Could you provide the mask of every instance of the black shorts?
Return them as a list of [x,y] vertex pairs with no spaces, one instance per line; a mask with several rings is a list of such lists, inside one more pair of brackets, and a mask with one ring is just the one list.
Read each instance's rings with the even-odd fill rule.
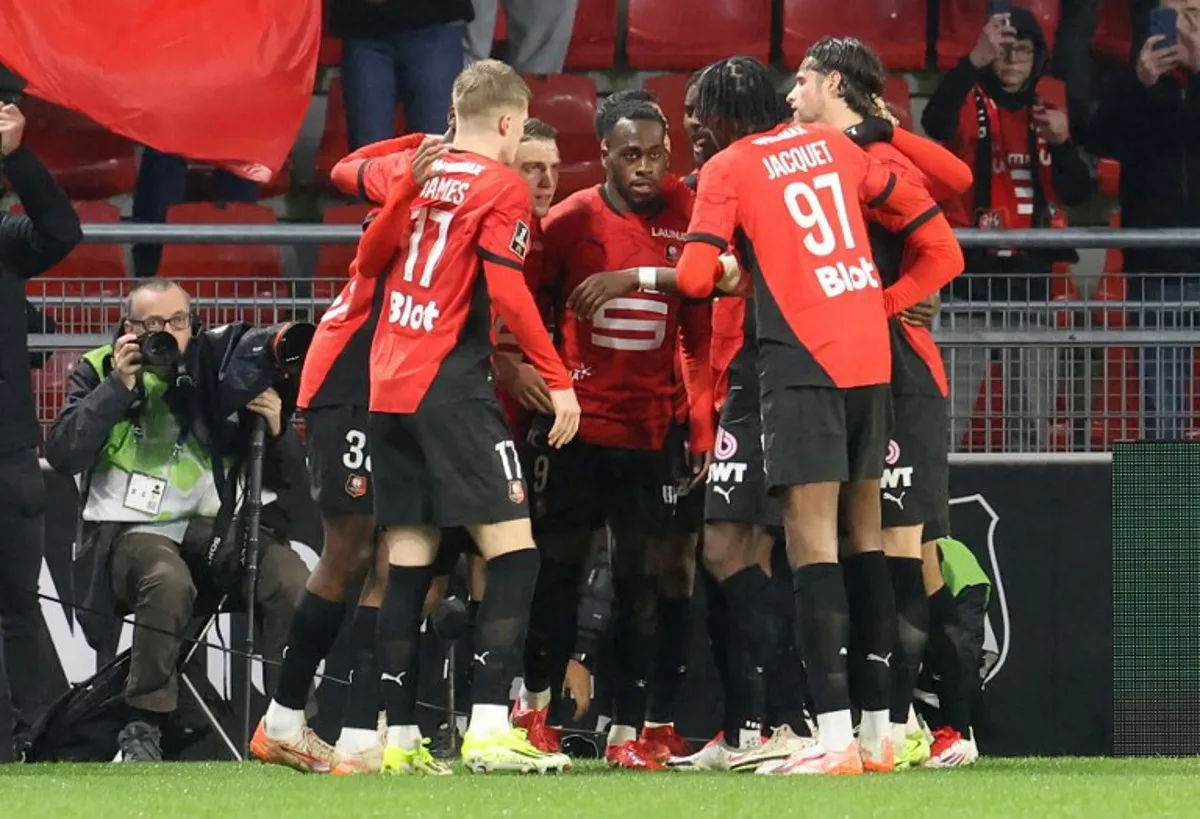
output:
[[365,407],[345,405],[323,407],[306,410],[304,414],[308,471],[312,498],[322,512],[372,515],[374,511],[371,472],[372,464],[368,443],[368,413]]
[[596,446],[576,439],[560,449],[549,447],[546,436],[549,424],[539,423],[531,432],[527,455],[531,474],[532,516],[535,534],[596,530],[609,523],[633,527],[640,533],[655,537],[665,536],[671,531],[677,490],[670,457],[665,450],[639,450]]
[[772,529],[782,528],[780,502],[768,494],[763,459],[761,423],[757,406],[744,402],[737,406],[727,401],[723,409],[714,449],[714,458],[706,486],[705,519],[709,522],[729,522],[759,525]]
[[516,447],[496,399],[488,396],[421,408],[413,414],[370,413],[369,428],[375,482],[375,515],[378,526],[432,525],[443,528],[503,522],[527,517],[526,487]]
[[891,389],[887,384],[847,389],[811,386],[796,386],[764,391],[762,401],[763,440],[768,491],[775,493],[789,486],[825,482],[844,482],[878,479],[881,475],[892,424]]
[[671,531],[677,534],[695,534],[700,532],[704,523],[705,493],[703,486],[689,487],[692,480],[692,471],[690,459],[690,429],[688,424],[674,424],[667,438],[667,453],[669,457],[677,491],[672,520]]
[[949,424],[947,399],[941,396],[919,395],[895,395],[893,401],[895,424],[885,455],[885,464],[881,479],[882,524],[884,528],[921,525],[925,526],[923,542],[948,535],[949,498],[948,435]]

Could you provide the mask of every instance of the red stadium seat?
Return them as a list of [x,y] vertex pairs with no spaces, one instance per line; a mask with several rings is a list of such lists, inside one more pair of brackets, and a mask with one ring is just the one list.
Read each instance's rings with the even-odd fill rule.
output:
[[530,115],[553,125],[559,131],[558,142],[562,163],[557,199],[561,199],[574,192],[603,181],[603,173],[598,143],[595,136],[596,86],[589,77],[581,75],[544,75],[525,77],[533,93]]
[[617,17],[617,0],[579,0],[572,36],[566,58],[565,69],[573,71],[607,70],[612,68],[615,60]]
[[907,81],[903,76],[889,76],[885,85],[883,97],[892,113],[896,116],[900,123],[901,127],[911,131],[913,126],[911,96]]
[[[107,332],[114,327],[120,316],[120,300],[125,294],[129,283],[123,247],[111,244],[80,244],[61,262],[40,276],[26,282],[26,296],[55,321],[59,332],[80,333]],[[102,201],[73,203],[82,223],[118,223],[120,216],[116,206]],[[24,212],[20,205],[15,205],[11,212],[15,214]]]
[[327,35],[322,37],[318,55],[318,67],[336,66],[340,64],[342,53],[342,44],[341,39],[335,36]]
[[[318,189],[331,190],[329,175],[334,165],[350,152],[349,145],[343,91],[340,77],[335,77],[331,82],[328,93],[324,128],[318,150],[315,182]],[[398,108],[396,115],[396,135],[405,134],[405,124],[402,112]]]
[[992,362],[988,374],[980,386],[968,428],[961,443],[961,452],[1004,452],[1005,446],[1004,383],[1002,362]]
[[41,368],[32,370],[32,386],[38,402],[38,418],[45,432],[50,426],[57,417],[64,403],[70,374],[80,362],[85,349],[59,349],[49,356]]
[[[332,299],[341,289],[347,279],[349,265],[355,256],[356,244],[322,244],[319,250],[317,271],[313,283],[313,297],[321,299]],[[372,206],[365,204],[349,204],[326,208],[322,218],[325,224],[342,225],[362,225],[367,215],[373,210]]]
[[645,89],[656,94],[660,105],[669,122],[671,143],[671,171],[684,176],[693,169],[693,161],[691,144],[683,124],[684,110],[684,93],[690,74],[662,74],[647,79],[644,84]]
[[769,59],[772,18],[770,0],[629,0],[626,57],[631,68],[657,70],[695,69],[731,55],[748,55],[765,62]]
[[[231,306],[228,301],[257,297],[283,298],[288,295],[287,284],[283,281],[278,249],[269,245],[206,244],[202,245],[168,244],[164,247],[158,275],[178,281],[197,299],[224,299],[222,306],[201,305],[197,311],[208,324],[219,324],[234,320],[273,322],[279,314],[278,305],[266,307],[251,305]],[[170,207],[167,220],[169,224],[275,224],[277,220],[274,211],[262,205],[235,203],[223,206],[206,203],[189,203]]]
[[927,0],[873,0],[867,3],[838,2],[834,0],[783,0],[783,36],[782,45],[785,64],[792,69],[798,67],[808,47],[823,36],[830,34],[859,37],[876,50],[889,70],[896,71],[922,70],[926,68]]
[[129,193],[133,190],[136,175],[133,142],[109,131],[81,115],[31,97],[24,100],[21,107],[27,122],[24,142],[33,148],[54,177],[72,198],[84,200],[102,199]]
[[1132,0],[1101,0],[1098,22],[1092,41],[1092,51],[1099,56],[1123,64],[1128,63],[1131,57],[1132,47]]
[[[937,43],[938,68],[948,69],[969,53],[977,43],[980,32],[986,21],[987,4],[978,0],[940,0],[939,11],[939,29]],[[1047,43],[1052,43],[1058,25],[1060,0],[1018,0],[1015,4],[1031,11],[1040,24]]]

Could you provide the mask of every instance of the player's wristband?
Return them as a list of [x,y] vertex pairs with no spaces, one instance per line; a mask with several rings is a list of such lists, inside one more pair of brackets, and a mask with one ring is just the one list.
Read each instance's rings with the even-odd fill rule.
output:
[[637,270],[638,284],[640,289],[650,291],[656,290],[657,284],[657,275],[656,268],[650,267],[639,267]]

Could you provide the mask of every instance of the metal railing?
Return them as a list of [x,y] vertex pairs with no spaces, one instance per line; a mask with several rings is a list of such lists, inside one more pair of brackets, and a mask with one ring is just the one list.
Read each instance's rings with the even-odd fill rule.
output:
[[[1118,273],[1081,280],[1059,273],[966,274],[953,291],[961,294],[965,282],[977,280],[967,298],[946,297],[935,330],[951,390],[952,450],[964,453],[1084,453],[1108,451],[1114,441],[1140,437],[1179,438],[1200,434],[1200,274],[1157,276],[1152,301],[1140,297]],[[51,421],[62,396],[57,391],[79,351],[108,342],[117,321],[130,280],[41,278],[29,282],[28,297],[58,324],[56,334],[32,334],[30,349],[54,353],[35,379],[42,399],[42,421]],[[303,279],[255,279],[207,278],[184,281],[203,320],[213,325],[237,319],[263,323],[291,318],[316,319],[340,287],[341,281]],[[304,224],[256,225],[145,225],[121,223],[84,225],[85,243],[271,244],[303,245],[355,243],[361,235],[359,227]],[[1200,229],[1129,230],[1105,228],[1074,228],[1058,230],[958,230],[963,247],[1046,249],[1200,247]]]

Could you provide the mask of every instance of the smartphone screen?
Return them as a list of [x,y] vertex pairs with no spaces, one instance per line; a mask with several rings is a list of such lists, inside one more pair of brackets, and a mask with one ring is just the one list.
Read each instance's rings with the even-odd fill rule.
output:
[[1047,76],[1040,79],[1037,84],[1035,92],[1037,96],[1047,108],[1052,108],[1064,112],[1068,110],[1066,88],[1065,83],[1059,79]]
[[988,18],[1000,15],[1010,15],[1012,8],[1012,4],[1011,0],[988,0]]
[[1161,35],[1164,39],[1155,45],[1155,49],[1171,48],[1177,44],[1177,13],[1174,8],[1166,7],[1158,7],[1151,10],[1150,15],[1149,36]]

